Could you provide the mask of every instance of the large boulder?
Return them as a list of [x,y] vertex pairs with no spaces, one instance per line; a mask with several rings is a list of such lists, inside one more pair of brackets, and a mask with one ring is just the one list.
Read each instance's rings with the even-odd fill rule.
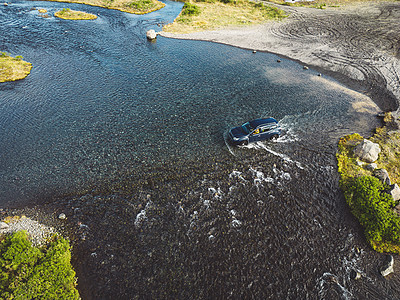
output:
[[374,143],[366,139],[364,139],[361,143],[356,146],[354,150],[354,154],[361,160],[366,162],[371,163],[375,162],[378,158],[379,154],[381,151],[380,146],[376,143]]
[[393,266],[394,264],[394,259],[392,255],[387,255],[385,264],[380,268],[380,271],[381,275],[385,277],[386,276],[394,272]]
[[373,175],[379,179],[382,183],[389,185],[391,185],[391,181],[388,173],[386,169],[377,169],[373,171]]

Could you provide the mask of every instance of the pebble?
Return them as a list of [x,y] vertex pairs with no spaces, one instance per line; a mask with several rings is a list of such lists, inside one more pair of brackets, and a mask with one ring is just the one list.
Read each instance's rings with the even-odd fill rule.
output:
[[253,49],[253,53],[256,53],[258,51],[254,50]]
[[59,214],[58,218],[62,220],[65,220],[66,219],[66,215],[64,213],[60,213],[62,214]]
[[306,66],[303,66],[303,67],[304,70],[308,70],[310,68]]
[[278,59],[277,62],[280,63],[281,61],[282,60]]
[[360,279],[361,278],[361,274],[355,270],[353,268],[350,272],[350,278],[356,280]]

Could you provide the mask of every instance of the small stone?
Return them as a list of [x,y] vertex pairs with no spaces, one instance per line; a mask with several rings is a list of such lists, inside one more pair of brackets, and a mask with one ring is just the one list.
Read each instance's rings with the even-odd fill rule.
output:
[[307,66],[303,66],[304,71],[305,70],[308,70],[310,68]]
[[39,11],[38,9],[39,13],[47,13],[47,10],[45,9],[39,9]]
[[253,53],[256,53],[258,51],[254,50],[253,49]]
[[350,272],[350,278],[356,280],[360,279],[361,278],[361,274],[355,270],[353,268]]
[[378,178],[381,182],[390,186],[391,185],[391,181],[389,175],[389,174],[386,169],[376,169],[375,171],[374,169],[373,175]]
[[281,61],[282,60],[278,59],[277,62],[280,63]]
[[9,227],[9,225],[8,224],[4,222],[0,222],[0,230],[8,229]]
[[323,74],[319,73],[318,76],[321,77],[322,75]]
[[385,264],[380,268],[380,271],[381,275],[385,277],[390,274],[394,272],[393,266],[394,264],[394,259],[392,255],[387,255]]
[[372,164],[368,164],[366,167],[366,169],[370,170],[371,171],[375,170],[376,168],[377,170],[377,164],[375,163],[370,163]]
[[8,6],[8,3],[4,3],[4,6]]
[[377,115],[377,117],[384,118],[385,117],[385,113],[383,112],[379,112]]
[[66,219],[66,215],[64,213],[60,213],[62,214],[59,214],[58,218],[62,220],[65,220]]

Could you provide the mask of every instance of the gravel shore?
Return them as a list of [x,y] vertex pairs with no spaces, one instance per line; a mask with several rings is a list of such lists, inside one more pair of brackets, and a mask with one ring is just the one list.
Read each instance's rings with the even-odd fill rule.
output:
[[313,8],[280,6],[290,15],[285,20],[277,22],[272,21],[259,26],[231,29],[225,29],[187,34],[174,34],[166,32],[161,32],[161,36],[173,38],[210,41],[258,51],[265,51],[281,55],[321,70],[337,79],[348,86],[362,91],[372,98],[383,111],[394,111],[398,109],[398,102],[400,98],[400,36],[398,32],[400,25],[400,2],[366,2],[338,8],[317,9]]
[[22,216],[21,218],[12,218],[10,222],[6,223],[2,222],[2,229],[0,229],[0,235],[4,235],[11,234],[18,231],[25,230],[28,234],[29,238],[33,245],[39,247],[46,244],[49,239],[56,233],[55,229],[51,227],[43,225],[36,221],[26,217]]

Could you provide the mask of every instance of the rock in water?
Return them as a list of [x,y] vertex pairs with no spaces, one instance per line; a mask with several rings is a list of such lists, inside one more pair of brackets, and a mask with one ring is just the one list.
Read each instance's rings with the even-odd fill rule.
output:
[[375,162],[378,158],[379,154],[381,151],[379,144],[375,143],[372,142],[366,139],[364,139],[361,143],[356,146],[354,150],[354,154],[362,160],[371,163]]
[[146,33],[146,35],[147,39],[152,40],[156,39],[157,35],[155,31],[156,30],[148,30]]
[[380,269],[380,271],[381,275],[385,277],[386,276],[394,272],[393,266],[394,264],[394,259],[392,255],[388,255],[387,258],[386,262]]
[[356,280],[360,279],[361,278],[361,274],[355,270],[353,268],[350,273],[350,278]]

